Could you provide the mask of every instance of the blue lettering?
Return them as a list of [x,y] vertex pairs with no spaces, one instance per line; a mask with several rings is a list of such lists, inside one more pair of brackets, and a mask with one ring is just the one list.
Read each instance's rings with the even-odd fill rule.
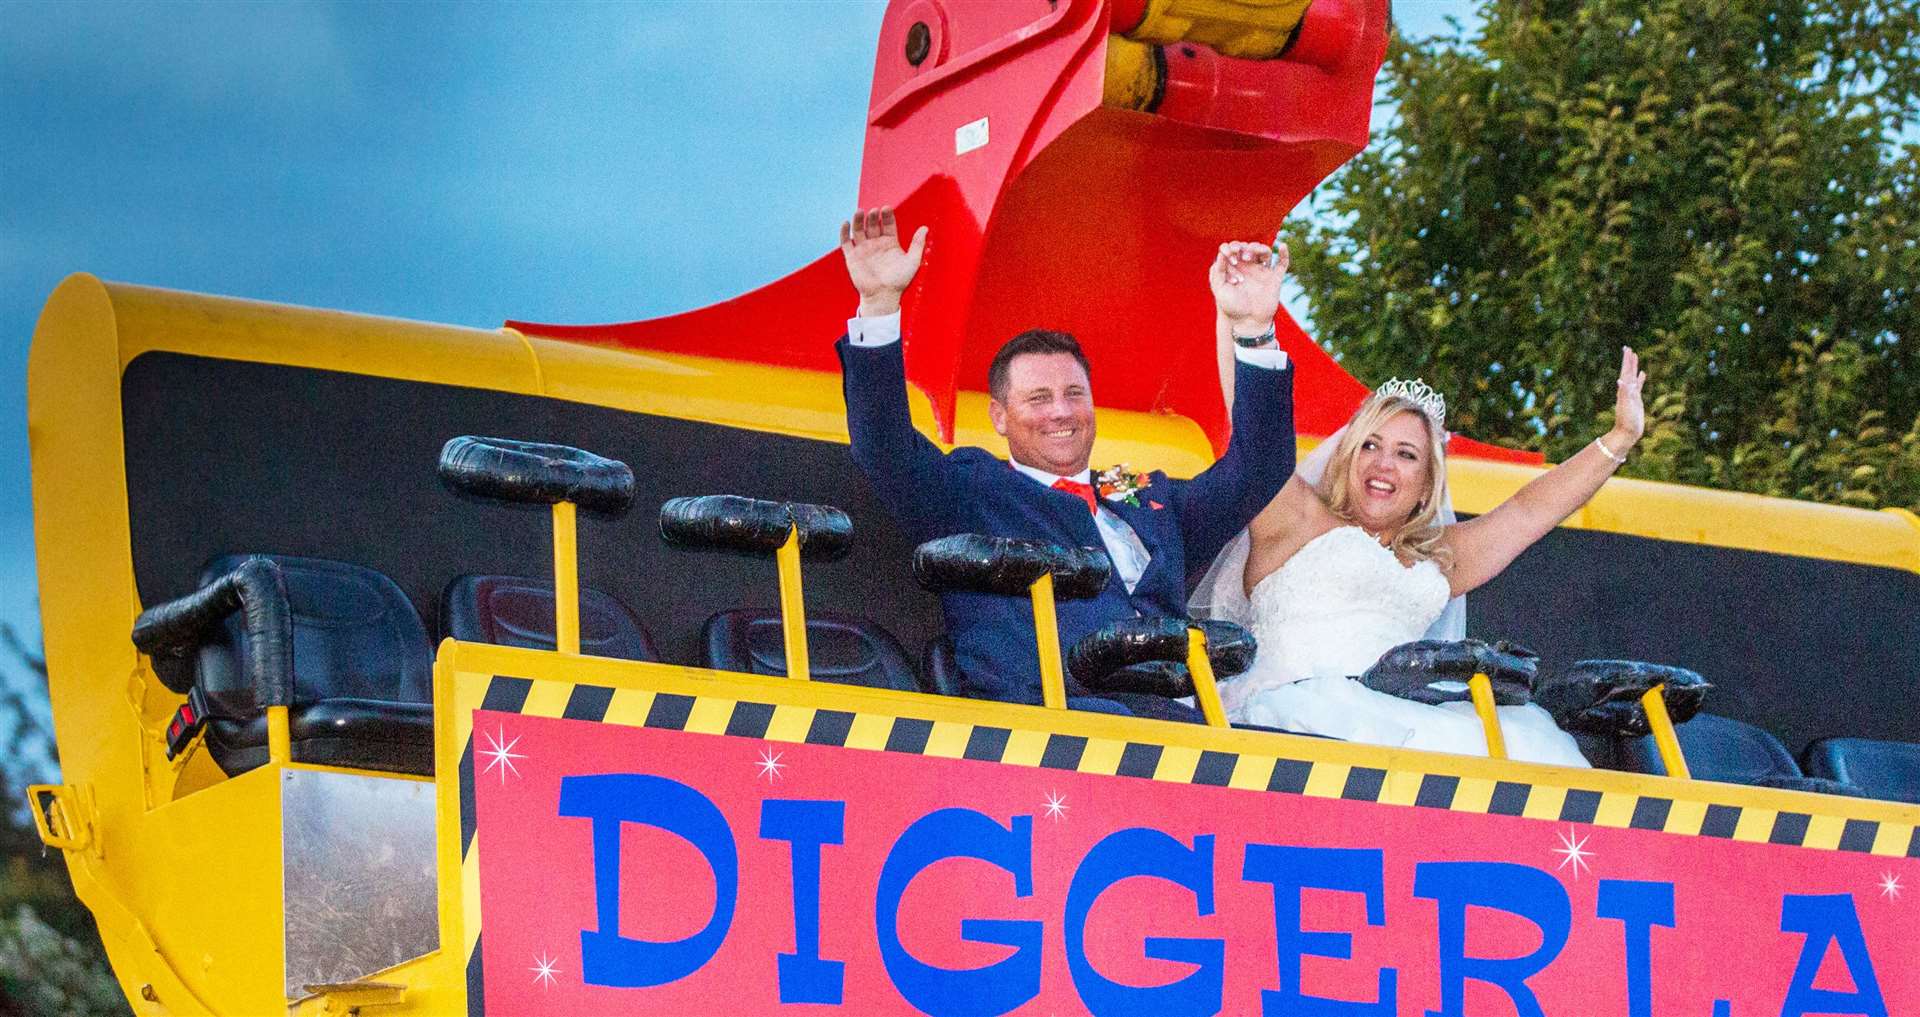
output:
[[1013,875],[1016,898],[1032,896],[1032,816],[1013,816],[1010,828],[1004,828],[979,811],[947,807],[916,820],[897,839],[882,866],[876,897],[875,918],[882,961],[897,990],[910,1004],[933,1017],[999,1017],[1037,996],[1040,988],[1042,923],[1034,921],[964,919],[959,930],[962,940],[1015,947],[1013,955],[976,969],[949,969],[921,962],[906,950],[898,935],[898,916],[903,895],[913,878],[937,861],[949,858],[972,858],[987,862]]
[[[1781,930],[1806,935],[1781,1012],[1781,1017],[1801,1017],[1806,1014],[1859,1015],[1866,1017],[1887,1017],[1887,1010],[1850,894],[1830,895],[1786,895],[1782,902]],[[1817,989],[1812,985],[1829,945],[1837,942],[1855,990],[1851,992]]]
[[843,843],[845,808],[844,801],[770,800],[763,802],[759,834],[762,839],[789,841],[792,876],[795,952],[776,955],[780,1003],[810,1003],[839,1005],[842,1001],[844,962],[820,958],[821,908],[821,845]]
[[1195,895],[1197,915],[1204,916],[1214,913],[1213,864],[1215,838],[1212,834],[1198,835],[1191,850],[1163,831],[1131,827],[1106,836],[1090,850],[1075,872],[1068,891],[1065,916],[1065,937],[1069,970],[1081,999],[1093,1015],[1149,1013],[1175,1015],[1208,1015],[1221,1010],[1225,945],[1223,940],[1162,937],[1146,937],[1144,947],[1145,957],[1198,965],[1198,969],[1168,984],[1150,987],[1130,985],[1106,978],[1095,969],[1085,952],[1085,928],[1095,901],[1111,886],[1131,876],[1149,876],[1165,879],[1189,890]]
[[1307,887],[1361,893],[1365,899],[1368,925],[1384,926],[1383,853],[1380,849],[1315,848],[1249,844],[1244,855],[1243,879],[1273,884],[1279,983],[1278,990],[1262,990],[1262,1014],[1307,1017],[1391,1017],[1397,1006],[1397,970],[1385,967],[1378,972],[1376,999],[1372,1002],[1352,1001],[1305,995],[1301,982],[1301,961],[1304,956],[1351,959],[1351,933],[1302,930],[1300,892]]
[[[1464,985],[1468,978],[1494,985],[1507,994],[1520,1017],[1545,1017],[1526,980],[1544,969],[1564,948],[1571,924],[1570,902],[1563,886],[1550,875],[1529,865],[1490,862],[1427,862],[1416,865],[1415,895],[1437,901],[1442,1009],[1427,1012],[1427,1017],[1464,1017]],[[1543,942],[1533,953],[1517,958],[1468,957],[1465,952],[1466,915],[1468,906],[1494,908],[1528,919],[1540,928]]]
[[1618,880],[1602,880],[1599,885],[1596,911],[1599,917],[1623,922],[1629,1017],[1652,1017],[1651,996],[1651,926],[1673,928],[1675,921],[1672,883]]
[[[663,985],[688,976],[710,961],[726,937],[735,908],[738,886],[738,859],[731,830],[719,809],[704,794],[678,781],[646,774],[601,774],[562,778],[558,814],[591,819],[597,931],[582,930],[582,978],[585,983],[625,988]],[[650,825],[685,839],[703,856],[715,879],[716,899],[713,913],[703,930],[678,941],[662,942],[624,937],[619,934],[621,829],[626,822]]]

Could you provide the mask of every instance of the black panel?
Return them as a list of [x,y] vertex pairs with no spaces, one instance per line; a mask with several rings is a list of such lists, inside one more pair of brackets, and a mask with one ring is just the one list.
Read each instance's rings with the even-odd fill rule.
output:
[[909,546],[869,493],[845,446],[527,396],[350,374],[150,352],[130,363],[122,382],[133,562],[141,602],[151,605],[190,592],[202,566],[218,554],[268,552],[337,559],[373,567],[396,581],[438,638],[440,593],[454,577],[468,573],[550,576],[550,514],[544,506],[512,506],[454,495],[438,481],[435,466],[442,443],[464,433],[565,443],[628,462],[639,488],[631,511],[617,520],[580,513],[581,583],[615,595],[641,618],[670,662],[697,664],[699,624],[718,610],[735,607],[778,608],[777,579],[772,560],[670,548],[658,538],[658,507],[674,496],[719,493],[832,504],[848,511],[855,523],[855,549],[842,561],[806,565],[808,609],[874,619],[915,650],[940,628],[938,603],[912,583]]
[[[940,630],[938,603],[912,583],[909,547],[871,495],[843,445],[484,390],[164,353],[147,353],[130,363],[122,382],[133,562],[141,601],[149,605],[190,592],[201,567],[216,555],[258,551],[339,559],[372,567],[394,579],[438,636],[438,598],[450,579],[468,573],[544,576],[551,570],[548,511],[465,499],[443,489],[434,471],[439,448],[452,435],[483,434],[571,444],[630,463],[640,488],[631,513],[613,521],[581,513],[581,582],[617,596],[653,631],[666,661],[697,664],[699,624],[714,612],[732,607],[777,608],[777,584],[772,561],[666,547],[657,536],[658,506],[672,496],[714,493],[835,504],[855,520],[855,550],[840,562],[808,564],[806,578],[809,609],[872,619],[915,649]],[[1920,742],[1920,714],[1909,709],[1920,629],[1920,574],[1813,559],[1665,542],[1612,533],[1556,529],[1470,599],[1470,632],[1482,638],[1512,638],[1540,651],[1544,670],[1585,658],[1638,658],[1696,669],[1716,683],[1707,710],[1763,726],[1797,752],[1812,738],[1839,735]]]
[[1911,710],[1912,690],[1919,685],[1920,576],[1906,571],[1790,556],[1669,542],[1613,533],[1558,528],[1519,557],[1505,572],[1468,598],[1470,635],[1517,640],[1541,653],[1541,673],[1590,657],[1635,659],[1694,668],[1715,684],[1704,709],[1763,727],[1782,739],[1796,755],[1812,739],[1837,734],[1920,742],[1920,712]]

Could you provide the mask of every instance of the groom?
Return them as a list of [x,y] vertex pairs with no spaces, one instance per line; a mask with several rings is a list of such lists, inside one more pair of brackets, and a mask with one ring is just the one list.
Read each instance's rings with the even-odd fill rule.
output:
[[[900,298],[919,268],[928,232],[923,225],[903,251],[892,209],[861,211],[841,227],[841,250],[861,304],[840,344],[852,455],[885,506],[916,543],[958,533],[975,532],[1106,550],[1114,565],[1108,585],[1096,598],[1058,602],[1059,640],[1064,648],[1113,621],[1142,616],[1185,617],[1189,584],[1278,492],[1294,468],[1291,371],[1272,337],[1285,253],[1254,244],[1224,244],[1210,272],[1220,321],[1237,341],[1232,436],[1224,456],[1189,482],[1113,469],[1096,478],[1088,467],[1096,421],[1087,360],[1072,335],[1034,329],[1009,339],[989,367],[990,419],[1008,445],[1011,463],[969,446],[944,454],[910,424],[900,336]],[[1034,705],[1042,701],[1032,614],[1027,599],[968,592],[946,592],[941,603],[969,696]],[[1198,713],[1160,697],[1109,693],[1097,697],[1068,675],[1069,704],[1075,708],[1196,720]]]

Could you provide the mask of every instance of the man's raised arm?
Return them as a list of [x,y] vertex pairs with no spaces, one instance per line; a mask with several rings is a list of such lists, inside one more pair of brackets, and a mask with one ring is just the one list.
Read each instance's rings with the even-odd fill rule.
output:
[[860,297],[857,317],[850,321],[848,334],[839,344],[852,456],[889,512],[911,532],[939,524],[929,514],[948,502],[945,496],[945,456],[911,425],[900,336],[900,299],[921,264],[929,229],[920,226],[908,247],[902,249],[892,208],[858,211],[840,228],[840,247],[851,280]]
[[1197,574],[1275,496],[1293,472],[1296,448],[1293,424],[1292,375],[1286,354],[1276,345],[1273,321],[1278,312],[1281,286],[1289,260],[1286,246],[1277,243],[1271,246],[1252,243],[1223,243],[1208,273],[1217,311],[1216,328],[1223,387],[1233,426],[1227,450],[1217,462],[1182,488],[1182,527],[1189,567]]

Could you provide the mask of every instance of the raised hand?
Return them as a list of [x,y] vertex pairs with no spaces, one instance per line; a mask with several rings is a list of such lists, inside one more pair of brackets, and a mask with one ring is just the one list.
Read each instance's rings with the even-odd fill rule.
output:
[[849,221],[841,223],[840,246],[850,278],[861,297],[859,313],[863,316],[885,315],[898,311],[901,296],[914,277],[921,264],[929,228],[922,226],[915,233],[909,247],[902,250],[893,208],[883,207],[877,209],[857,210]]
[[1254,335],[1266,330],[1272,323],[1279,307],[1281,287],[1289,261],[1288,250],[1284,244],[1269,245],[1246,242],[1222,243],[1208,274],[1218,312],[1229,322],[1236,335]]
[[1623,347],[1620,371],[1616,383],[1615,422],[1612,435],[1630,445],[1641,437],[1645,426],[1642,388],[1648,375],[1640,369],[1638,354],[1630,347]]

